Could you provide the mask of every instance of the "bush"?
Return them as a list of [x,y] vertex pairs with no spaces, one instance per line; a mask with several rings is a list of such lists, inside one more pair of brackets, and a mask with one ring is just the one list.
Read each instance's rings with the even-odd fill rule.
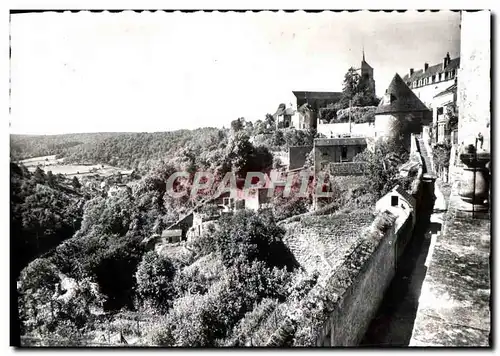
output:
[[373,225],[376,229],[382,233],[384,233],[388,231],[393,225],[396,219],[394,215],[387,211],[377,215],[373,223]]
[[217,251],[221,254],[223,262],[225,266],[231,266],[242,261],[246,261],[250,262],[256,259],[266,262],[270,267],[275,266],[283,266],[289,264],[290,253],[282,241],[285,232],[282,228],[277,226],[274,218],[271,214],[263,212],[259,213],[245,210],[238,212],[229,218],[225,218],[221,220],[220,228],[215,234],[215,242],[217,247]]

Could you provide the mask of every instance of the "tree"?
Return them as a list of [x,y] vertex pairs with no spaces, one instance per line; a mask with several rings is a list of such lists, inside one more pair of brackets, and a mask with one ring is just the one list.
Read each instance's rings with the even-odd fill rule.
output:
[[[243,261],[252,261],[256,259],[266,262],[268,266],[286,266],[289,262],[288,258],[290,254],[286,247],[281,240],[284,235],[284,230],[277,225],[272,214],[266,213],[257,213],[249,211],[240,211],[231,217],[221,221],[220,228],[216,233],[214,237],[217,248],[222,257],[224,265],[231,266]],[[291,264],[286,267],[292,267]]]
[[46,181],[46,176],[44,171],[39,167],[37,167],[34,173],[34,179],[37,183],[44,184]]
[[433,161],[435,165],[437,172],[441,177],[446,176],[446,173],[449,167],[450,158],[451,150],[451,145],[448,140],[443,143],[440,143],[434,146],[432,151],[433,157]]
[[274,130],[276,126],[276,121],[273,115],[268,113],[266,115],[264,123],[265,123],[267,131],[268,130]]
[[[374,106],[378,105],[379,100],[377,99],[375,94],[369,85],[366,79],[361,77],[357,70],[352,67],[349,68],[344,77],[342,96],[337,107],[340,109],[348,108],[350,104],[353,106]],[[331,117],[331,114],[327,115]]]
[[407,161],[409,154],[398,146],[385,141],[378,141],[375,146],[373,151],[366,150],[359,154],[354,159],[355,162],[360,162],[364,163],[363,173],[367,178],[365,182],[366,185],[365,190],[377,194],[377,199],[383,196],[398,184],[403,184],[398,168],[401,164]]
[[52,187],[54,187],[56,183],[56,180],[53,174],[52,175],[52,171],[48,171],[47,174],[47,184]]
[[170,307],[173,299],[175,295],[175,291],[172,283],[175,273],[175,269],[171,261],[158,255],[155,251],[150,251],[145,254],[142,259],[135,274],[136,282],[136,291],[139,301],[142,306],[148,305],[165,313]]
[[82,188],[81,187],[81,185],[77,177],[78,176],[74,176],[72,182],[73,187],[76,189]]
[[231,121],[231,128],[234,133],[241,131],[244,127],[244,118],[238,118],[238,119]]
[[350,67],[344,76],[342,101],[343,103],[349,105],[349,101],[354,99],[354,97],[358,92],[360,80],[360,76],[356,69]]

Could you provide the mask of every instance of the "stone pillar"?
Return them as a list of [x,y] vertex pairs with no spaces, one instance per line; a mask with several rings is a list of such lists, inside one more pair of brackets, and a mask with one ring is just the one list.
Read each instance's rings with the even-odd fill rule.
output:
[[[484,138],[482,150],[490,152],[490,115],[491,81],[490,77],[491,63],[490,45],[491,15],[489,10],[475,12],[469,12],[463,11],[461,15],[461,38],[460,69],[458,73],[457,90],[457,103],[459,116],[458,121],[458,142],[462,147],[475,144],[475,139],[480,132]],[[478,152],[482,151],[479,146]]]

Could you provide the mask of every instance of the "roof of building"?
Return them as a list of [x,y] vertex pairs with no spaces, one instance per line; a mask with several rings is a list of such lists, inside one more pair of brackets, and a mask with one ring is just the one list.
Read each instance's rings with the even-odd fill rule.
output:
[[457,84],[455,83],[443,91],[435,95],[434,98],[441,96],[446,94],[455,93],[457,89]]
[[370,67],[368,68],[373,69],[373,67],[372,67],[366,62],[364,58],[363,59],[361,63],[362,67],[365,66]]
[[298,99],[307,99],[316,100],[321,99],[321,100],[325,99],[336,100],[334,101],[340,100],[342,96],[342,92],[326,92],[304,91],[292,91],[292,92],[296,97]]
[[366,140],[364,137],[356,137],[354,138],[319,138],[314,140],[314,146],[339,146],[360,145],[367,145]]
[[429,110],[407,85],[400,76],[396,73],[378,106],[374,115],[381,114],[403,112],[428,112]]
[[459,68],[460,62],[460,57],[458,57],[450,60],[448,64],[444,69],[443,67],[443,62],[432,66],[429,66],[427,70],[422,69],[414,71],[412,75],[406,74],[403,79],[407,83],[415,81],[422,79],[431,77],[436,74],[445,72]]
[[399,185],[397,185],[397,186],[393,188],[393,191],[398,193],[400,195],[409,203],[414,207],[416,203],[415,198],[409,193]]
[[163,230],[162,235],[160,236],[165,237],[171,237],[182,236],[182,230],[180,229],[174,229],[172,230]]

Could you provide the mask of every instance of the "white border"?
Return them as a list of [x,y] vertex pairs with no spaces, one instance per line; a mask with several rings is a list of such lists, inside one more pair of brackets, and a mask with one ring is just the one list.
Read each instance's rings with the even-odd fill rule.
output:
[[[1,176],[3,189],[1,189],[2,224],[3,234],[2,242],[3,246],[2,250],[3,256],[2,260],[6,264],[9,259],[9,200],[9,181],[7,177],[9,170],[8,156],[9,152],[8,106],[9,100],[9,61],[8,57],[9,9],[173,9],[215,9],[219,8],[228,9],[329,9],[333,8],[342,9],[492,9],[495,14],[499,1],[480,1],[460,0],[448,1],[422,0],[417,2],[389,1],[365,1],[353,0],[336,4],[331,1],[319,0],[300,1],[292,0],[271,1],[267,0],[239,1],[229,0],[209,1],[197,1],[177,0],[168,2],[155,0],[130,1],[124,0],[120,1],[96,0],[79,1],[69,0],[47,1],[0,1],[0,25],[1,35],[0,76],[2,112],[2,122],[3,128],[0,140],[2,166],[6,169]],[[1,317],[2,323],[2,344],[4,348],[2,354],[14,353],[14,349],[9,347],[9,287],[9,269],[7,265],[2,271],[0,285],[3,286]],[[142,354],[146,350],[126,351],[135,354]],[[425,352],[441,352],[443,351],[426,349]],[[92,350],[98,354],[110,351]],[[496,35],[492,33],[492,39],[497,43]],[[494,125],[496,131],[500,127],[498,123]],[[492,101],[498,102],[496,94]],[[499,326],[495,325],[493,330],[497,330]],[[62,350],[62,355],[69,352]],[[496,26],[492,26],[495,33]],[[498,343],[498,336],[494,340]],[[206,353],[208,350],[199,350]],[[495,130],[494,134],[500,136]],[[168,352],[178,352],[173,350]],[[304,352],[309,353],[313,350]]]

